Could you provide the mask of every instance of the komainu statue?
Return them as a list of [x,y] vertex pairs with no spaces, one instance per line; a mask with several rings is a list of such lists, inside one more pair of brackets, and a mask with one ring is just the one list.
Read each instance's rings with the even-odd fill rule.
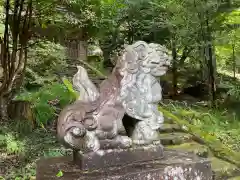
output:
[[[162,99],[161,87],[156,77],[161,76],[165,74],[170,63],[170,57],[167,52],[166,48],[158,44],[148,43],[142,41],[138,41],[132,45],[128,45],[124,50],[118,59],[117,63],[110,76],[100,84],[99,91],[96,87],[89,79],[86,70],[78,65],[78,71],[73,79],[73,84],[80,94],[79,99],[74,103],[63,109],[59,116],[57,130],[59,140],[68,147],[85,153],[90,152],[96,152],[101,149],[113,149],[118,148],[125,149],[133,146],[139,146],[159,143],[158,130],[164,121],[162,113],[158,111],[158,102]],[[126,125],[131,119],[135,122],[132,130],[126,133],[127,129]]]

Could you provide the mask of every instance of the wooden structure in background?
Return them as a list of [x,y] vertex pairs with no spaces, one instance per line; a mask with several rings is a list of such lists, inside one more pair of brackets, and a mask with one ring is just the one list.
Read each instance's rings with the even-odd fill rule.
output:
[[79,59],[85,61],[87,60],[87,43],[86,41],[78,40],[65,40],[65,45],[63,46],[67,47],[67,57],[68,57],[73,60],[77,60]]
[[88,48],[87,41],[87,37],[83,30],[81,31],[73,32],[66,35],[61,29],[55,26],[51,25],[46,28],[38,27],[36,27],[32,30],[35,36],[48,39],[48,40],[53,42],[58,43],[67,48],[67,57],[71,60],[76,60],[76,63],[78,59],[83,60],[87,60],[87,46]]

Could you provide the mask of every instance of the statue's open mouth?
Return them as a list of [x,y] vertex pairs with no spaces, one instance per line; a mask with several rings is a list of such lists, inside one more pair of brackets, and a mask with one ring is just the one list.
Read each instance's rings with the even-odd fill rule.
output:
[[170,66],[166,64],[164,64],[160,66],[159,69],[163,69],[167,71],[168,70]]

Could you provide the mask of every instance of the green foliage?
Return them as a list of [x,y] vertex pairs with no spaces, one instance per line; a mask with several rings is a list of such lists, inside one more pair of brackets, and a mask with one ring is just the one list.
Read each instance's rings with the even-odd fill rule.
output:
[[5,141],[6,139],[5,135],[1,134],[0,135],[0,147],[4,145],[5,145]]
[[96,77],[107,77],[105,76],[109,73],[104,65],[104,60],[102,58],[98,57],[88,57],[88,66],[86,63],[85,65],[87,69],[87,70],[91,76]]
[[[233,61],[237,61],[237,65],[239,66],[240,51],[240,29],[238,28],[240,16],[240,12],[239,9],[230,12],[224,13],[221,15],[225,17],[225,18],[223,22],[223,30],[220,31],[216,33],[216,40],[217,44],[216,49],[216,53],[218,60],[218,62],[219,66],[223,66],[221,67],[227,66],[228,70],[230,68],[232,69],[233,64],[236,63]],[[233,53],[234,50],[234,55]]]
[[78,99],[79,95],[73,88],[73,86],[71,82],[66,78],[62,78],[62,80],[64,84],[68,90],[72,95],[74,97],[76,98],[74,99]]
[[56,116],[57,111],[74,101],[76,98],[76,94],[69,90],[65,85],[57,83],[54,83],[41,88],[36,92],[24,92],[15,97],[16,100],[23,100],[31,102],[33,104],[33,108],[35,113],[36,120],[38,124],[38,125],[42,126],[46,125],[49,121],[51,122]]
[[62,177],[63,176],[63,172],[60,170],[57,174],[56,176],[58,177]]
[[33,125],[31,121],[29,120],[18,120],[14,122],[14,129],[17,130],[15,131],[20,133],[23,134],[28,134],[33,131]]
[[17,140],[16,139],[12,134],[7,134],[5,135],[6,137],[5,136],[6,140],[5,138],[6,149],[8,154],[20,154],[24,153],[25,147],[25,142],[24,142]]
[[55,156],[59,151],[58,155],[67,155],[67,150],[60,148],[60,144],[57,143],[55,135],[48,131],[42,129],[38,129],[31,133],[26,135],[27,134],[17,133],[11,125],[5,124],[2,126],[0,126],[0,133],[4,138],[4,145],[1,145],[1,153],[10,155],[6,157],[1,155],[1,160],[8,163],[5,164],[6,170],[6,174],[2,175],[6,179],[33,179],[36,174],[36,163],[35,165],[36,160],[48,153],[50,155],[54,154],[49,152],[55,152]]
[[[176,123],[179,123],[186,126],[186,130],[194,130],[192,133],[201,137],[208,142],[208,139],[203,138],[209,138],[214,140],[212,141],[221,142],[230,150],[235,149],[233,150],[240,151],[240,124],[239,117],[235,116],[235,115],[221,109],[209,109],[205,108],[200,105],[189,106],[189,105],[182,103],[176,103],[172,102],[165,105],[163,104],[165,110],[171,111],[180,121]],[[199,130],[199,132],[195,132],[195,128]]]
[[228,101],[233,102],[238,102],[240,99],[240,84],[239,77],[234,78],[231,71],[230,73],[228,70],[224,70],[218,70],[222,73],[219,73],[219,76],[220,82],[218,86],[227,90],[225,94],[225,97],[227,94],[228,98]]
[[3,37],[5,28],[4,20],[5,16],[3,11],[3,7],[4,6],[0,5],[0,38]]
[[202,143],[208,146],[214,155],[217,157],[232,163],[240,167],[240,157],[239,150],[240,146],[239,141],[240,137],[239,136],[240,132],[239,131],[240,124],[238,120],[229,120],[230,116],[226,115],[221,112],[211,111],[207,112],[206,109],[197,106],[197,109],[192,108],[183,104],[179,106],[174,103],[169,104],[162,107],[160,105],[159,109],[166,117],[171,119],[178,124],[182,126],[183,130],[193,135]]
[[38,42],[29,48],[28,57],[28,65],[26,71],[27,80],[27,84],[37,84],[41,85],[56,81],[57,77],[56,74],[61,72],[61,70],[65,68],[67,66],[65,48],[58,44],[48,41],[42,41]]
[[44,151],[44,157],[48,158],[49,157],[57,157],[62,156],[62,153],[60,151],[56,150],[51,150],[47,151]]
[[240,100],[240,85],[238,84],[231,86],[229,91],[228,92],[229,95],[233,98],[238,101]]

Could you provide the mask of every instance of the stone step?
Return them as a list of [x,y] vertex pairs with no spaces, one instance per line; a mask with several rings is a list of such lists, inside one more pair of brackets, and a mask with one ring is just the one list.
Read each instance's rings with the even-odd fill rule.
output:
[[230,177],[234,177],[240,175],[240,169],[236,166],[230,163],[215,157],[210,157],[212,158],[208,158],[211,160],[211,164],[214,174],[216,180],[226,179]]
[[164,123],[166,124],[163,124],[161,128],[159,130],[160,133],[166,133],[179,132],[183,132],[182,127],[181,129],[180,125],[176,124],[170,124]]
[[192,135],[184,133],[179,132],[176,132],[172,133],[160,133],[160,136],[161,144],[166,146],[167,145],[178,145],[188,142],[192,141]]
[[209,156],[209,151],[208,147],[205,146],[197,143],[195,142],[191,142],[187,143],[184,143],[180,145],[172,145],[166,146],[167,149],[178,150],[185,152],[187,152],[185,151],[191,152],[201,157],[205,157],[205,158]]
[[[215,178],[213,179],[218,180],[224,180],[230,177],[234,177],[234,178],[230,178],[229,180],[240,180],[240,169],[236,166],[230,163],[220,159],[212,156],[210,151],[209,151],[208,147],[199,144],[195,142],[190,142],[188,143],[184,143],[180,145],[170,145],[166,146],[166,149],[177,150],[181,151],[186,152],[186,151],[194,153],[199,156],[202,157],[208,157],[210,158],[212,167]],[[237,177],[234,176],[239,176]]]

